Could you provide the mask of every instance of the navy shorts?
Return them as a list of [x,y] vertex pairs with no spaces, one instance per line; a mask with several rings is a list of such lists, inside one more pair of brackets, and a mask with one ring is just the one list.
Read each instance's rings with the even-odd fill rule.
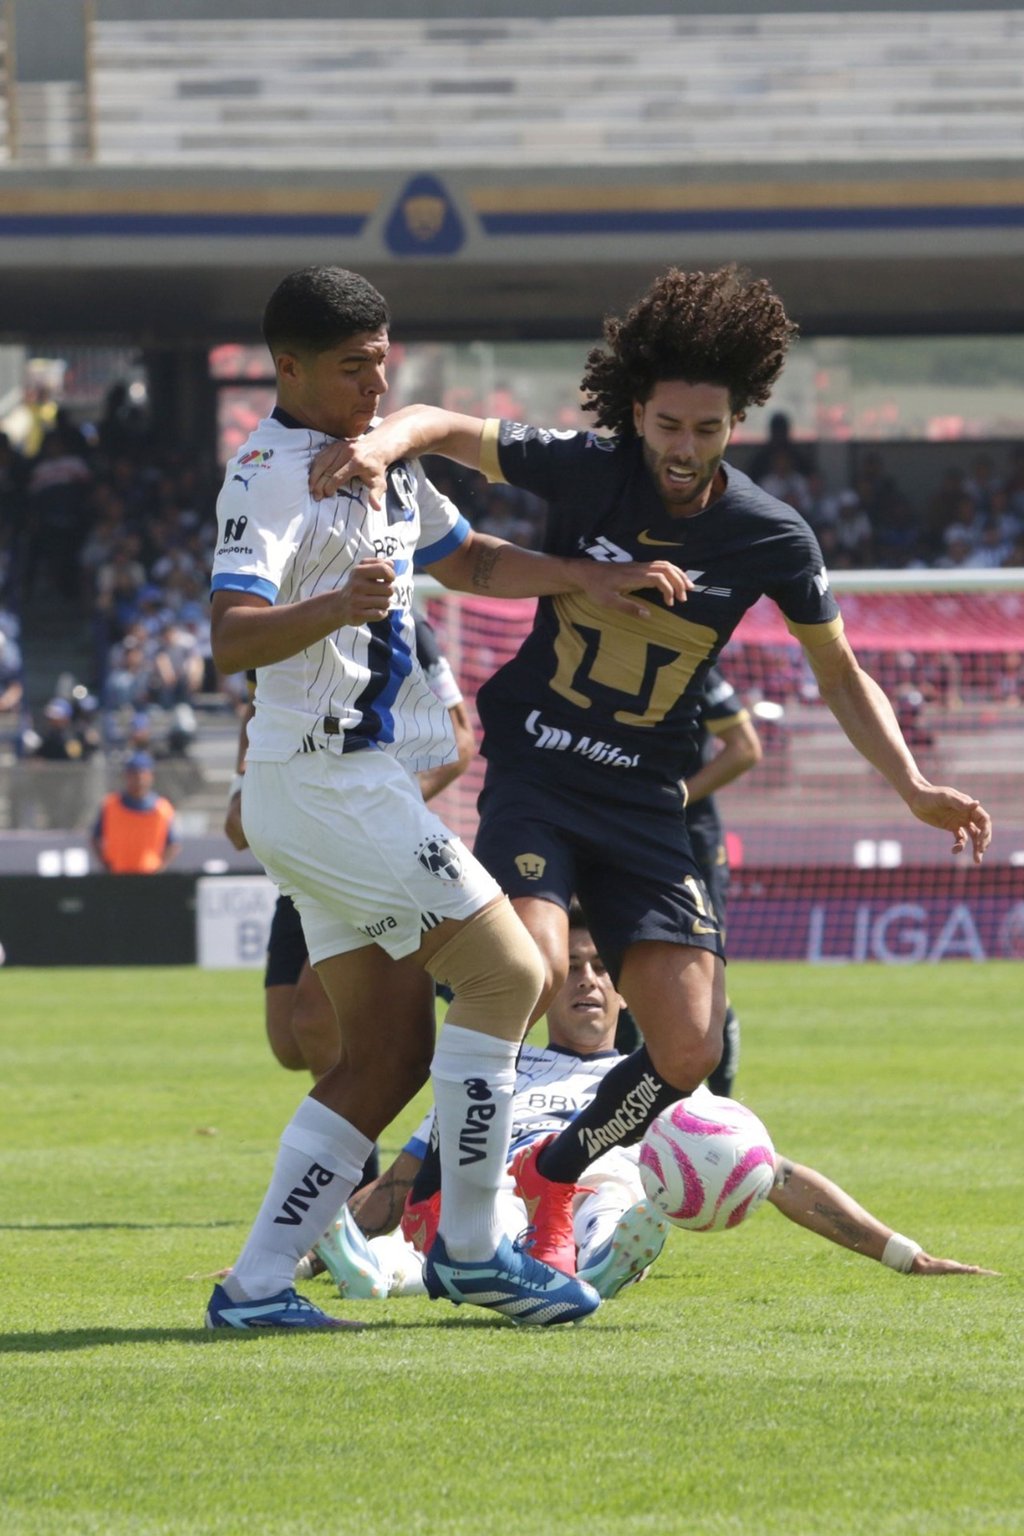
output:
[[688,817],[688,827],[693,854],[710,897],[713,907],[724,937],[726,930],[728,893],[730,884],[730,871],[720,824],[715,817],[707,826],[691,813]]
[[596,946],[614,979],[618,978],[625,949],[639,941],[663,941],[705,949],[724,958],[723,945],[713,906],[692,851],[681,807],[630,805],[577,794],[558,784],[540,785],[511,771],[489,768],[479,802],[480,822],[474,852],[512,898],[539,897],[567,909],[573,894],[579,900]]
[[296,985],[308,955],[308,951],[299,914],[290,897],[278,896],[268,939],[264,987]]

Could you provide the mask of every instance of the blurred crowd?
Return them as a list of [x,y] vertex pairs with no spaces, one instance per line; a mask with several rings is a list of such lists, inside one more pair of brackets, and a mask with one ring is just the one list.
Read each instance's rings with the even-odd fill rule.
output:
[[1024,444],[1013,447],[1002,465],[986,453],[968,454],[963,462],[947,466],[934,493],[920,501],[887,468],[881,451],[867,449],[858,454],[852,483],[837,491],[827,491],[812,447],[792,440],[788,418],[779,412],[770,419],[769,439],[750,456],[746,470],[761,487],[798,510],[814,528],[830,569],[901,568],[989,569],[1024,565]]
[[[102,418],[94,425],[78,425],[58,406],[42,421],[35,453],[27,440],[19,449],[0,433],[0,659],[0,697],[7,715],[19,718],[22,753],[72,761],[112,745],[131,750],[183,751],[194,728],[193,708],[198,694],[222,690],[210,659],[207,604],[209,571],[216,531],[213,513],[219,479],[215,464],[204,465],[153,439],[144,406],[133,402],[125,385],[110,390]],[[24,615],[43,609],[59,620],[68,615],[80,640],[48,701],[30,718],[24,708],[22,633]],[[152,741],[152,710],[169,722],[159,745]]]
[[[185,754],[195,732],[195,706],[201,698],[230,709],[241,701],[241,680],[217,677],[210,656],[207,616],[208,576],[216,534],[214,510],[220,475],[217,465],[164,444],[152,430],[143,392],[115,384],[95,425],[76,422],[45,392],[25,393],[23,435],[17,446],[0,432],[0,735],[17,742],[23,754],[70,760],[108,749]],[[735,455],[754,480],[801,512],[814,528],[833,569],[922,566],[969,569],[1024,565],[1024,446],[1010,448],[1000,463],[981,451],[946,469],[936,491],[922,506],[890,472],[880,451],[857,452],[852,485],[827,491],[812,445],[793,440],[787,416],[777,413],[764,444]],[[431,459],[427,470],[477,528],[529,548],[543,539],[544,504],[524,493],[495,485],[442,459]],[[30,714],[25,697],[22,619],[40,609],[73,613],[83,643],[49,698]],[[160,740],[154,740],[153,714],[161,720]]]

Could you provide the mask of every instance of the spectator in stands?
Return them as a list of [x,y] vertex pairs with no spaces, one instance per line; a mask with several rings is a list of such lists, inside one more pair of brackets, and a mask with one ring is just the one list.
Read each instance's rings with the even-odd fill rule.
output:
[[154,792],[154,765],[152,757],[145,753],[135,753],[124,763],[122,791],[109,793],[103,800],[92,834],[92,847],[103,868],[113,874],[151,874],[163,871],[180,850],[180,839],[174,823],[174,810],[170,801]]
[[814,468],[813,457],[797,445],[791,434],[791,420],[787,413],[778,410],[770,416],[768,427],[768,437],[765,443],[752,454],[746,471],[756,483],[762,484],[762,477],[772,469],[778,452],[785,451],[794,470],[805,477],[809,476]]
[[103,414],[98,428],[100,445],[107,455],[130,454],[144,449],[149,442],[150,424],[145,404],[145,387],[140,384],[130,385],[122,380],[111,385],[107,392]]
[[951,546],[957,544],[965,547],[966,553],[970,553],[979,541],[985,520],[972,497],[964,490],[958,499],[952,520],[942,532],[941,539],[940,555],[952,555]]
[[811,502],[811,489],[808,477],[798,468],[798,461],[791,447],[776,447],[759,483],[765,491],[806,516]]
[[129,634],[112,648],[102,695],[103,708],[108,717],[115,717],[125,706],[136,712],[145,709],[151,701],[152,687],[152,670],[144,639],[139,634]]
[[964,495],[965,474],[961,467],[952,464],[944,470],[938,487],[926,503],[922,521],[922,535],[925,555],[927,559],[933,560],[943,553],[943,536],[947,527],[955,520]]
[[139,557],[139,540],[137,535],[124,530],[114,543],[109,556],[96,570],[96,586],[95,609],[105,620],[110,641],[123,636],[137,612],[140,594],[147,585],[145,568]]
[[195,634],[173,620],[167,620],[159,631],[153,662],[153,689],[155,700],[161,707],[168,709],[177,704],[188,704],[201,687],[204,673],[204,665]]
[[872,565],[874,558],[874,532],[872,520],[863,506],[857,491],[850,489],[841,492],[836,499],[834,519],[831,526],[836,548],[845,558],[843,563],[849,567],[862,568]]
[[73,706],[68,699],[57,695],[44,706],[41,727],[33,755],[46,761],[63,762],[76,762],[84,760],[90,753],[75,722]]
[[1012,546],[1012,540],[1008,538],[1002,521],[991,513],[985,520],[974,546],[970,549],[962,563],[967,569],[995,569],[1002,566]]
[[31,598],[40,568],[45,568],[57,595],[65,601],[75,601],[79,594],[80,579],[79,558],[89,527],[92,474],[88,464],[64,429],[56,428],[45,437],[38,457],[30,470],[27,491],[28,547],[25,577],[25,595]]
[[1003,562],[1003,566],[1009,568],[1019,568],[1024,567],[1024,534],[1020,534],[1012,543]]
[[8,724],[20,722],[24,699],[24,688],[22,658],[17,640],[8,634],[0,623],[0,731]]
[[969,473],[964,482],[964,490],[971,499],[982,518],[987,518],[993,509],[993,497],[1002,487],[1002,483],[996,474],[992,459],[986,454],[979,454],[972,461]]

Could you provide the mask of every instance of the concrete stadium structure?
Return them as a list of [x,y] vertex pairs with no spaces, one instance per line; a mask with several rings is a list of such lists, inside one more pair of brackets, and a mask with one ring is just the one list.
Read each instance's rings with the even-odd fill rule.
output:
[[983,11],[940,3],[772,6],[732,0],[725,16],[706,4],[646,2],[641,17],[608,0],[511,7],[393,0],[373,23],[349,0],[175,0],[7,0],[5,126],[0,153],[0,333],[6,339],[127,339],[170,354],[198,353],[212,341],[252,339],[262,299],[284,269],[327,258],[363,270],[389,294],[403,337],[591,337],[601,314],[624,303],[665,263],[704,266],[736,258],[775,280],[806,334],[1014,333],[1024,323],[1024,10],[990,3]]

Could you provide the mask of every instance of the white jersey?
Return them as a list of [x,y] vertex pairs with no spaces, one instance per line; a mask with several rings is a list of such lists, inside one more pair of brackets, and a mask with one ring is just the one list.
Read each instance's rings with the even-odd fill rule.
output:
[[[615,1051],[580,1057],[562,1048],[524,1045],[518,1059],[509,1154],[523,1142],[551,1132],[559,1132],[592,1101],[603,1078],[623,1057]],[[431,1110],[406,1144],[405,1149],[422,1160],[429,1144],[434,1118]]]
[[[249,727],[247,760],[281,762],[341,734],[347,747],[372,744],[401,759],[412,772],[455,760],[456,750],[448,712],[429,687],[417,662],[412,609],[413,562],[426,567],[457,549],[469,535],[469,525],[455,506],[429,483],[417,461],[399,462],[389,470],[385,506],[374,510],[362,488],[317,503],[310,495],[307,476],[312,459],[333,438],[304,427],[278,408],[260,424],[228,465],[216,509],[220,538],[214,561],[212,589],[252,592],[272,603],[291,604],[337,587],[357,562],[375,557],[393,560],[397,581],[388,619],[363,626],[346,626],[287,660],[257,669],[254,718]],[[339,722],[324,733],[325,716]]]

